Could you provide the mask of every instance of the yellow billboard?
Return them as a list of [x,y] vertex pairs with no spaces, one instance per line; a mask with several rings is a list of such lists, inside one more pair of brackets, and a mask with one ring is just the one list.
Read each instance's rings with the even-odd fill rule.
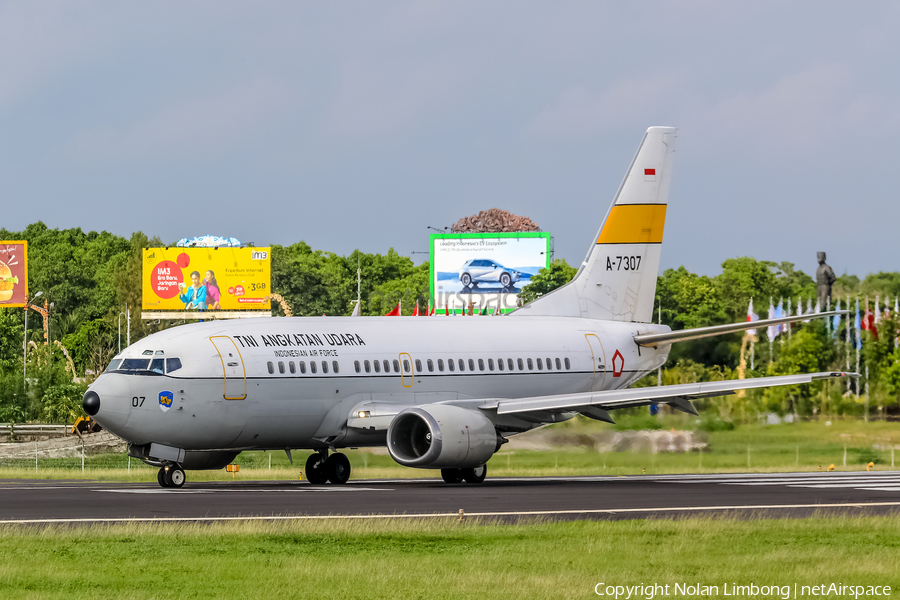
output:
[[270,300],[265,298],[271,293],[271,248],[235,248],[231,247],[207,248],[191,248],[171,247],[167,248],[151,248],[143,250],[142,305],[143,310],[229,310],[271,310]]

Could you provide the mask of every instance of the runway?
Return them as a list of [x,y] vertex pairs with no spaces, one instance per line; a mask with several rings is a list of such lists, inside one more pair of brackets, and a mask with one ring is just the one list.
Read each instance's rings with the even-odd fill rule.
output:
[[891,514],[900,509],[900,472],[815,473],[593,477],[492,478],[479,485],[448,485],[437,479],[352,481],[345,486],[315,486],[305,482],[273,481],[189,482],[180,490],[162,489],[155,483],[122,483],[45,480],[0,480],[0,523],[80,523],[130,521],[204,521],[254,519],[401,518],[442,516],[456,517],[461,509],[469,517],[483,517],[508,521],[537,517],[554,520],[591,519],[676,518],[695,515],[726,515],[795,518],[818,513],[864,515]]

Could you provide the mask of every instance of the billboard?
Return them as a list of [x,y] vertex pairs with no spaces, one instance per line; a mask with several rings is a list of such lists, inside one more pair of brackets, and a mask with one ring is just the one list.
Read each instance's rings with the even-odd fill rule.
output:
[[25,306],[28,293],[27,241],[0,241],[0,307],[21,307]]
[[142,289],[142,309],[163,311],[184,310],[270,310],[270,300],[264,298],[271,292],[270,281],[271,248],[185,248],[173,247],[169,248],[151,248],[143,250]]
[[516,308],[518,294],[530,281],[531,277],[550,264],[551,252],[551,237],[549,232],[520,232],[516,233],[485,233],[431,234],[430,239],[430,272],[432,301],[436,312],[462,313],[471,302],[475,311],[487,310],[492,313],[499,307],[504,313]]

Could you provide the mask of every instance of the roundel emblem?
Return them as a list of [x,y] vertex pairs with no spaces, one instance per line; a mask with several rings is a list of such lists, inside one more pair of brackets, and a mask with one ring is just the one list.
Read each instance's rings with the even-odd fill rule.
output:
[[612,358],[613,377],[620,377],[624,369],[624,358],[618,348]]

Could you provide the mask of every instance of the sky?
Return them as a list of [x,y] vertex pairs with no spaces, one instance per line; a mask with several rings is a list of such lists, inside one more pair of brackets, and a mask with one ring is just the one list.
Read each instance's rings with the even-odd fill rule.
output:
[[896,189],[900,125],[900,4],[893,2],[764,1],[588,2],[472,2],[0,2],[0,227],[16,231],[39,219],[54,229],[77,227],[128,236],[138,229],[169,244],[185,236],[218,235],[262,245],[304,242],[324,251],[385,253],[391,247],[421,263],[428,252],[430,230],[494,206],[530,218],[553,235],[555,256],[576,265],[582,260],[648,126],[678,126],[678,145],[661,266],[715,275],[726,258],[741,256],[792,263],[813,276],[821,249],[838,275],[899,270],[896,234],[900,212]]

